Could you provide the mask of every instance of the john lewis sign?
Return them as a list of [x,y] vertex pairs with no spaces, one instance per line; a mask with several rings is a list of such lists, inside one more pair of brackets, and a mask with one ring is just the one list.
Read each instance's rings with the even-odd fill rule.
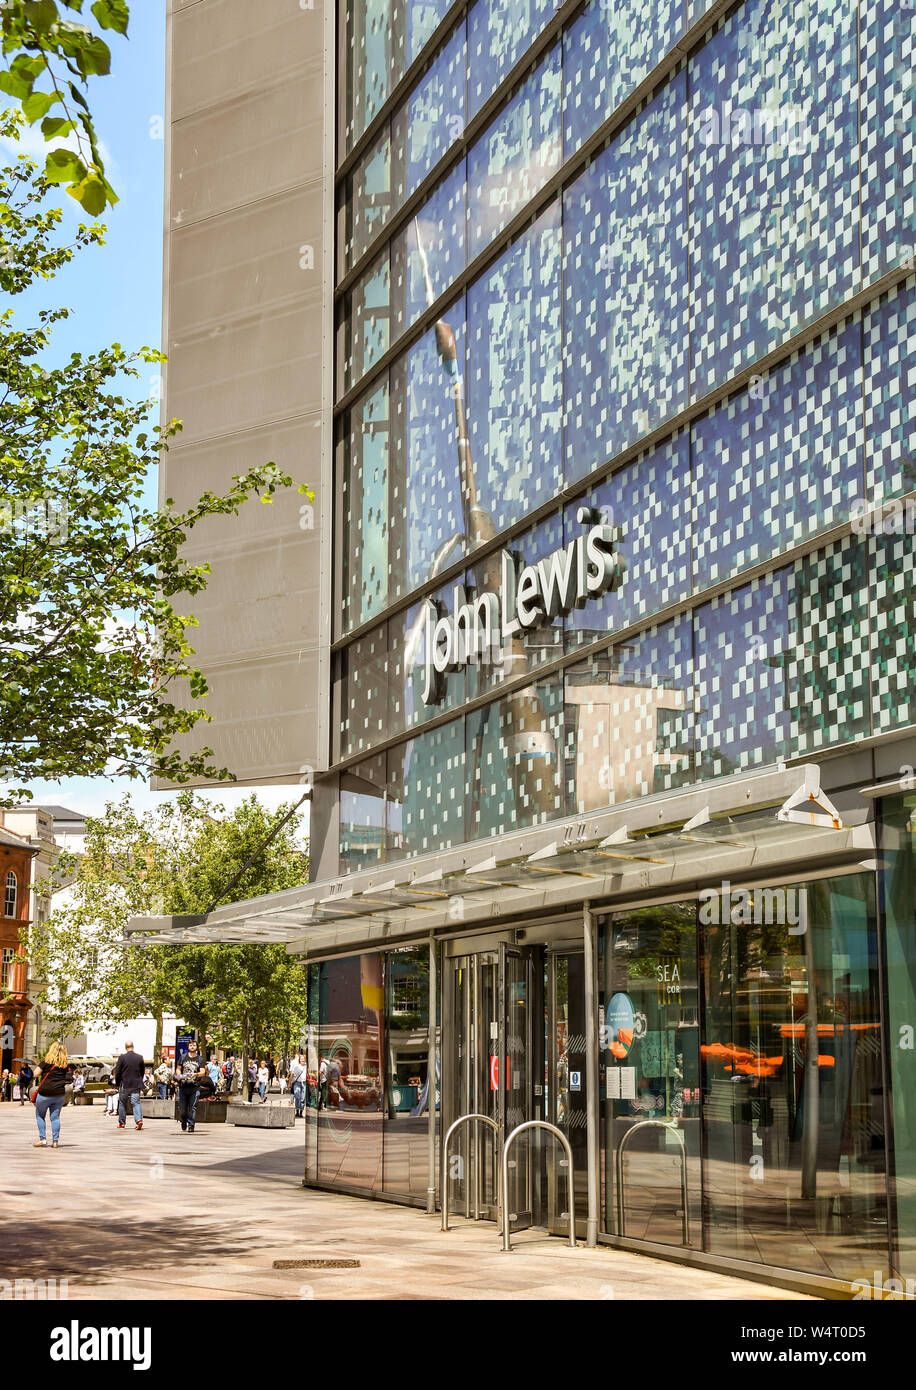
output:
[[519,641],[525,632],[619,588],[626,564],[615,548],[617,529],[607,524],[594,524],[595,512],[583,506],[577,514],[578,523],[590,527],[585,533],[535,564],[520,566],[510,550],[500,552],[501,583],[499,592],[484,592],[469,599],[462,585],[455,585],[452,614],[442,613],[442,606],[428,599],[424,604],[422,641],[425,669],[423,703],[430,706],[443,699],[447,674],[473,664],[500,664],[505,646]]

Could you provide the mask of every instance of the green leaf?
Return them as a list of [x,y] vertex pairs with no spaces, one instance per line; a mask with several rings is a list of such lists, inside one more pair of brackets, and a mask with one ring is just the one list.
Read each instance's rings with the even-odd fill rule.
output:
[[95,171],[90,171],[81,181],[68,188],[69,195],[75,198],[87,212],[94,216],[98,216],[104,209],[107,203],[109,187],[104,179],[99,176]]
[[23,7],[23,15],[30,28],[38,33],[47,33],[60,18],[55,0],[25,0]]
[[127,35],[129,16],[128,5],[125,0],[95,0],[91,7],[92,12],[101,27],[105,29],[112,29],[121,34]]
[[45,177],[50,184],[78,184],[87,176],[87,170],[77,155],[68,149],[57,149],[52,151],[47,155],[45,169]]
[[0,75],[0,90],[20,101],[28,96],[31,91],[33,79],[27,79],[10,71],[2,71]]
[[73,56],[80,73],[84,76],[97,75],[108,75],[110,71],[110,51],[106,43],[98,36],[89,34],[81,37],[79,43],[75,45]]
[[61,100],[60,96],[56,93],[33,92],[22,101],[22,110],[29,124],[33,124],[46,115],[50,108]]
[[64,116],[46,117],[42,122],[41,129],[46,141],[64,137],[75,129],[75,123]]

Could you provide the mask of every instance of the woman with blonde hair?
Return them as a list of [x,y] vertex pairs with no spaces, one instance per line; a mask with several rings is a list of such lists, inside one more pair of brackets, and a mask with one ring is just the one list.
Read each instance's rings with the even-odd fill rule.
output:
[[39,1147],[47,1146],[45,1118],[49,1112],[51,1117],[51,1147],[59,1147],[60,1113],[69,1098],[67,1089],[72,1080],[72,1069],[69,1065],[68,1054],[61,1042],[57,1041],[51,1045],[41,1065],[35,1096],[35,1108],[39,1137],[34,1146]]

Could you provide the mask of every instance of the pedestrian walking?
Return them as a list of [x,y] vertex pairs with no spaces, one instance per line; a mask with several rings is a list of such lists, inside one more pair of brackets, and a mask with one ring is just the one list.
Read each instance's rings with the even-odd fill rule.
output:
[[296,1058],[291,1062],[290,1071],[291,1088],[295,1106],[295,1114],[297,1118],[303,1117],[306,1099],[306,1088],[307,1070],[301,1049]]
[[168,1062],[164,1058],[154,1072],[154,1077],[157,1088],[157,1094],[159,1099],[168,1099],[169,1086],[172,1078],[172,1071]]
[[219,1084],[221,1074],[219,1065],[213,1057],[207,1062],[206,1067],[209,1077],[213,1084],[214,1093]]
[[277,1069],[272,1057],[268,1057],[266,1063],[268,1071],[268,1091],[272,1088],[273,1082],[277,1074]]
[[223,1066],[223,1074],[225,1082],[225,1089],[227,1093],[231,1093],[232,1089],[233,1078],[235,1073],[235,1059],[233,1054],[230,1054]]
[[140,1094],[143,1084],[145,1069],[144,1059],[134,1049],[132,1041],[126,1039],[124,1052],[118,1057],[114,1074],[114,1083],[119,1093],[118,1108],[118,1129],[124,1129],[126,1122],[126,1111],[128,1103],[132,1107],[136,1130],[142,1129],[142,1111],[140,1103]]
[[179,1116],[182,1132],[194,1132],[197,1106],[200,1092],[200,1080],[208,1074],[203,1059],[199,1056],[196,1042],[190,1041],[188,1051],[177,1069]]
[[254,1090],[257,1083],[257,1072],[258,1070],[256,1062],[252,1059],[249,1063],[248,1070],[248,1101],[252,1103]]
[[327,1105],[328,1099],[328,1086],[329,1066],[327,1057],[321,1057],[318,1074],[317,1109],[322,1109]]
[[269,1067],[263,1059],[257,1071],[258,1092],[262,1103],[266,1103],[266,1095],[269,1084]]
[[5,1068],[0,1073],[0,1102],[5,1102],[10,1099],[11,1079],[11,1072]]
[[19,1088],[19,1097],[21,1106],[26,1103],[33,1078],[33,1071],[27,1060],[24,1060],[20,1068],[17,1080]]
[[35,1147],[48,1147],[45,1120],[49,1113],[51,1121],[51,1147],[59,1148],[60,1113],[69,1098],[67,1087],[71,1086],[72,1070],[69,1065],[67,1050],[57,1041],[49,1049],[41,1066],[37,1084],[34,1088],[35,1109],[39,1138],[35,1143]]

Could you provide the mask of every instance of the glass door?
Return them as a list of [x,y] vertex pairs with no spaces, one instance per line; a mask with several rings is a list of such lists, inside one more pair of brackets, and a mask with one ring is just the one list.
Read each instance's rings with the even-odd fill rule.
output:
[[[546,1118],[564,1133],[573,1152],[577,1232],[584,1237],[587,1212],[587,1109],[585,1079],[586,1061],[584,955],[582,950],[549,952],[547,959],[547,1097]],[[542,1220],[551,1234],[568,1235],[569,1186],[562,1148],[556,1139],[544,1135],[544,1154],[546,1207]]]

